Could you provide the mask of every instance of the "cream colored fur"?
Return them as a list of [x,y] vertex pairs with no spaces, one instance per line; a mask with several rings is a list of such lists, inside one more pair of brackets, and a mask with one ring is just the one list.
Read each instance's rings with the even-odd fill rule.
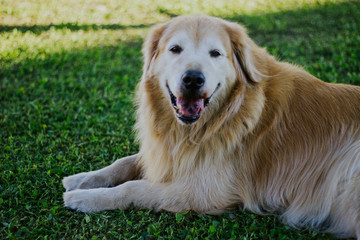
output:
[[[138,105],[136,129],[140,147],[139,154],[118,160],[108,167],[94,172],[82,173],[64,178],[63,184],[66,189],[64,200],[67,207],[86,212],[128,208],[130,204],[141,207],[178,212],[192,210],[201,213],[219,213],[236,205],[241,205],[254,212],[277,214],[288,224],[297,227],[310,227],[335,234],[340,237],[360,237],[360,88],[355,86],[324,83],[297,66],[279,62],[251,40],[242,26],[216,18],[203,16],[186,16],[176,18],[166,23],[154,26],[144,44],[144,64],[143,75],[137,90],[137,101]],[[204,109],[199,120],[191,125],[182,124],[177,118],[171,104],[167,86],[176,96],[180,94],[179,81],[183,72],[190,69],[199,69],[205,74],[206,81],[203,91],[208,96],[213,95],[208,106]],[[181,45],[185,51],[175,56],[168,52],[173,43]],[[215,48],[220,51],[221,57],[210,58],[208,51]]]

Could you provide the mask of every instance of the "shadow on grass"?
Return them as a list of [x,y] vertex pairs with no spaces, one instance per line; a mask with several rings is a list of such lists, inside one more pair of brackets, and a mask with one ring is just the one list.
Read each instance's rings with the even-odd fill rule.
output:
[[[80,94],[88,95],[92,88],[104,88],[106,84],[111,85],[116,82],[118,88],[123,88],[129,91],[135,88],[135,84],[141,76],[142,61],[141,58],[141,39],[133,39],[130,41],[120,41],[114,45],[108,45],[68,51],[62,51],[44,56],[41,52],[32,52],[30,56],[21,61],[4,61],[0,66],[0,100],[0,105],[5,104],[8,99],[11,102],[12,97],[16,96],[22,100],[28,95],[36,98],[37,92],[43,90],[53,91],[54,96],[63,95],[71,98],[75,95]],[[70,92],[74,93],[67,96],[65,95]],[[31,88],[31,91],[25,88]]]
[[[5,67],[0,63],[0,140],[0,148],[9,150],[0,152],[0,159],[4,159],[5,163],[1,166],[0,170],[16,168],[18,163],[9,159],[30,158],[31,163],[40,166],[57,154],[63,154],[65,159],[72,159],[78,162],[85,158],[92,161],[81,163],[81,168],[104,161],[110,162],[121,156],[133,154],[138,151],[138,146],[135,142],[132,129],[134,122],[133,94],[136,85],[141,75],[141,41],[135,41],[129,42],[120,42],[115,46],[107,46],[82,49],[66,52],[55,53],[44,58],[34,58],[11,64]],[[65,163],[60,161],[52,167],[61,173],[69,166],[59,166]],[[72,149],[78,149],[82,154],[76,153]]]
[[269,52],[277,57],[281,60],[288,61],[305,67],[308,71],[324,81],[333,82],[349,83],[356,85],[360,85],[360,1],[350,1],[342,3],[332,3],[316,7],[299,9],[267,14],[255,15],[251,16],[245,15],[219,16],[231,21],[239,22],[246,26],[250,35],[255,41],[259,45],[267,48]]
[[0,33],[3,32],[10,32],[14,30],[16,30],[24,33],[25,32],[31,32],[36,34],[40,34],[42,32],[47,31],[51,29],[61,30],[62,29],[67,29],[71,31],[77,31],[81,30],[85,31],[94,30],[104,30],[102,29],[111,30],[120,30],[132,28],[147,28],[151,26],[152,24],[125,25],[113,24],[84,24],[80,25],[76,23],[64,23],[60,24],[38,25],[1,25],[0,23]]
[[255,35],[260,34],[261,36],[266,38],[266,34],[280,34],[288,36],[308,36],[312,34],[326,33],[327,34],[340,34],[347,28],[354,28],[355,31],[359,31],[358,26],[360,22],[359,17],[360,19],[360,1],[348,1],[350,2],[338,3],[332,3],[321,5],[317,7],[303,8],[298,9],[266,14],[250,15],[219,16],[231,21],[240,22],[246,26],[251,34]]

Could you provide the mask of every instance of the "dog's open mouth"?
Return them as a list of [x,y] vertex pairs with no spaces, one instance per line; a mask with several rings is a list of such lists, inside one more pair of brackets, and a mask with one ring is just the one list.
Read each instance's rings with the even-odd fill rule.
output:
[[168,90],[170,95],[172,105],[176,113],[177,118],[186,124],[190,124],[194,123],[200,118],[201,114],[201,113],[209,103],[212,95],[208,98],[189,99],[181,98],[177,98],[171,91],[169,87],[168,86]]

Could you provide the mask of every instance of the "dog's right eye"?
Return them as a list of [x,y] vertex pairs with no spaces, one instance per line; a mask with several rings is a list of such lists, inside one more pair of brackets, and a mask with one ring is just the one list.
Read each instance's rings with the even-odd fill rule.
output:
[[221,54],[219,50],[213,49],[215,50],[211,50],[209,53],[211,57],[216,58],[220,56],[221,56]]
[[176,46],[172,46],[169,51],[175,54],[177,54],[181,53],[183,49],[178,45],[174,45]]

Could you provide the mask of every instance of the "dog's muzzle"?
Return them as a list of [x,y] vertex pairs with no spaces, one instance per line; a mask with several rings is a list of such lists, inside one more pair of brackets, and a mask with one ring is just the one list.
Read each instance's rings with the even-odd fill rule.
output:
[[171,91],[169,87],[168,88],[169,93],[172,105],[176,113],[177,118],[182,122],[186,124],[192,124],[196,122],[200,117],[202,112],[209,103],[212,95],[207,98],[203,97],[201,93],[201,88],[205,85],[206,79],[202,72],[195,70],[190,70],[185,72],[182,76],[181,81],[182,81],[181,90],[182,94],[181,97],[176,97]]

